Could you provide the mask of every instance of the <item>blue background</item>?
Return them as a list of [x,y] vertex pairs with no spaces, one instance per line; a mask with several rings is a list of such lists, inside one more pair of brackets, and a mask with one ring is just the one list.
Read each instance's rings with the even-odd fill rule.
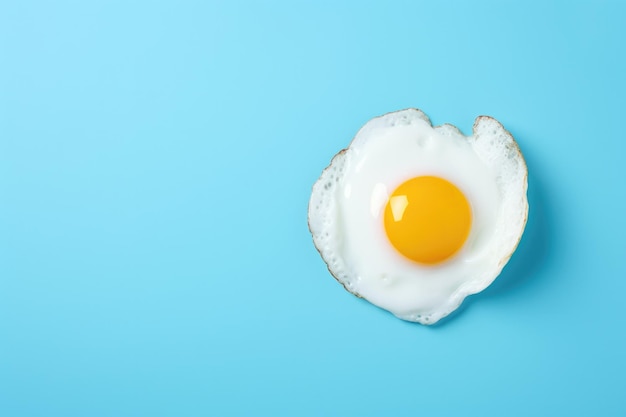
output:
[[[280,416],[549,415],[624,415],[626,411],[626,266],[626,185],[624,124],[626,59],[624,53],[626,5],[616,2],[397,2],[345,2],[61,1],[55,2],[3,1],[0,10],[0,416]],[[530,218],[521,245],[499,279],[488,290],[467,300],[460,313],[433,328],[407,323],[348,294],[333,280],[314,248],[305,221],[311,186],[331,159],[369,118],[406,107],[420,107],[438,124],[450,122],[470,134],[474,118],[482,113],[496,117],[516,136],[529,165]]]

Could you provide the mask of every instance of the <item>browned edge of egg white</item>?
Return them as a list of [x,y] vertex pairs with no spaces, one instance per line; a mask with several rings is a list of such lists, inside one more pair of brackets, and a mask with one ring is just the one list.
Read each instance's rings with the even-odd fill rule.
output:
[[502,125],[498,120],[493,117],[485,115],[481,115],[476,118],[472,130],[472,135],[476,135],[476,129],[479,122],[483,119],[491,120],[498,124],[512,140],[513,149],[518,155],[524,166],[524,182],[526,185],[526,190],[525,194],[526,200],[526,209],[524,213],[524,217],[520,235],[517,241],[508,255],[500,259],[499,266],[502,270],[508,262],[519,245],[523,236],[527,224],[529,208],[528,199],[528,167],[525,159],[517,142],[511,132]]
[[[519,156],[524,165],[525,170],[524,181],[528,189],[528,169],[525,159],[517,142],[512,134],[496,119],[490,116],[482,115],[475,119],[472,130],[472,136],[475,136],[478,123],[483,119],[488,119],[497,123],[512,140],[513,149]],[[519,245],[525,229],[528,218],[528,208],[527,189],[526,196],[527,208],[524,214],[522,232],[509,254],[500,260],[499,265],[502,269],[506,265]],[[320,255],[326,266],[329,272],[337,282],[343,286],[345,290],[359,298],[364,298],[358,293],[351,290],[343,283],[339,279],[330,268],[328,264],[324,259],[320,248],[316,244],[313,238],[314,246]],[[328,170],[332,167],[334,159],[346,153],[354,138],[347,147],[342,149],[338,153],[334,155],[329,164],[319,175],[318,179]],[[428,123],[434,128],[441,126],[433,126],[429,116],[424,112],[416,108],[411,108],[420,112],[426,116]],[[449,123],[445,123],[441,125],[449,125],[458,131],[465,139],[469,138],[461,132],[456,126]],[[381,118],[389,114],[409,109],[410,108],[386,113],[374,118]],[[307,212],[307,225],[312,237],[313,234]],[[316,180],[314,185],[318,182]]]
[[[317,246],[313,238],[313,242],[315,247],[331,275],[337,282],[343,286],[345,290],[359,298],[363,298],[360,294],[351,290],[342,282],[339,279],[333,272],[330,268],[329,264],[325,260],[322,254],[321,248]],[[334,155],[330,163],[322,172],[311,188],[312,190],[313,187],[325,172],[331,168],[335,159],[336,158],[346,153],[348,148],[344,148]],[[307,225],[310,233],[313,237],[313,234],[307,211]],[[309,211],[310,209],[310,199],[309,201]]]

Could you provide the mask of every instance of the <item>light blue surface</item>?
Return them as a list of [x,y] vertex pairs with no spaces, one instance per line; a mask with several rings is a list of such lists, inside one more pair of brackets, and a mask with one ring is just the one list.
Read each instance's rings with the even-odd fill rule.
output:
[[[4,1],[0,7],[0,416],[209,416],[622,415],[626,414],[626,285],[625,54],[624,2],[507,3],[491,2],[249,2]],[[370,117],[408,107],[422,108],[436,124],[451,122],[469,134],[474,118],[482,113],[496,117],[516,136],[529,164],[530,219],[522,243],[501,277],[483,294],[472,297],[454,317],[433,328],[403,322],[347,293],[330,276],[312,244],[305,220],[310,188],[328,162]]]

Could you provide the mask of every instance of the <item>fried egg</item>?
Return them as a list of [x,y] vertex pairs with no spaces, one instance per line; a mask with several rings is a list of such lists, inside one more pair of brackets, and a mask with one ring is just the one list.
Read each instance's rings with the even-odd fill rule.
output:
[[522,236],[528,214],[526,165],[517,143],[497,120],[483,115],[476,119],[471,136],[466,136],[450,124],[433,127],[428,117],[418,109],[407,109],[374,118],[362,127],[348,147],[337,154],[314,185],[308,209],[308,220],[314,243],[331,273],[348,291],[405,320],[431,325],[454,311],[468,295],[482,291],[494,281],[510,258]]

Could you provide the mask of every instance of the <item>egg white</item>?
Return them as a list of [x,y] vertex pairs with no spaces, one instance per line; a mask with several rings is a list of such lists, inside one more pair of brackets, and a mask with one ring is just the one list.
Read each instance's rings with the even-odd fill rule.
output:
[[[481,291],[494,280],[508,260],[520,239],[526,220],[528,206],[526,197],[527,179],[526,165],[512,136],[494,119],[485,116],[477,118],[472,136],[466,137],[453,126],[444,125],[433,128],[427,116],[419,110],[407,109],[373,119],[360,130],[348,148],[336,155],[314,186],[309,206],[309,225],[316,246],[334,277],[351,292],[403,319],[428,324],[434,323],[456,309],[467,295]],[[469,201],[472,211],[472,226],[468,239],[462,249],[450,259],[434,266],[424,266],[405,258],[392,247],[385,233],[382,217],[389,194],[404,181],[420,175],[437,175],[455,184]]]

